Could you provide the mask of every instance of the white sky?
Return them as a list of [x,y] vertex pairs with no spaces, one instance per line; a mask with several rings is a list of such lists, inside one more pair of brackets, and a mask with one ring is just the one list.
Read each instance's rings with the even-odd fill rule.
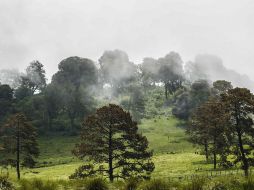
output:
[[252,73],[254,69],[254,0],[88,0],[0,0],[0,68],[15,68],[24,69],[29,62],[36,59],[43,63],[49,76],[56,72],[58,63],[63,59],[74,55],[93,59],[96,62],[104,50],[121,49],[127,52],[132,61],[140,63],[143,57],[160,57],[171,51],[176,51],[180,53],[184,61],[193,60],[196,54],[205,53],[218,55],[223,59],[226,66],[242,73],[246,73],[253,79]]

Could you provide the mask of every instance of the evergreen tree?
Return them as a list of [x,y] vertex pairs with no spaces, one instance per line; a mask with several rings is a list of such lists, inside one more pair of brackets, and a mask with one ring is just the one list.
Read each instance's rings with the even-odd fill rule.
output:
[[[148,143],[147,138],[138,133],[137,123],[132,121],[130,114],[117,105],[110,104],[109,106],[105,106],[97,110],[95,114],[87,118],[83,124],[81,134],[81,141],[73,151],[75,155],[81,159],[87,159],[98,164],[98,166],[90,165],[81,166],[71,177],[73,178],[78,177],[80,178],[93,175],[100,173],[107,174],[111,182],[116,178],[127,178],[134,175],[141,178],[148,178],[154,169],[154,165],[151,160],[152,152],[147,150],[148,148]],[[105,168],[105,163],[108,166]]]
[[16,167],[17,177],[19,180],[20,178],[20,165],[31,168],[35,165],[35,161],[34,158],[35,158],[39,155],[39,151],[37,141],[37,134],[35,128],[28,122],[26,118],[22,113],[18,113],[9,118],[9,119],[5,126],[1,127],[1,136],[3,144],[1,153],[5,155],[1,161],[2,164],[5,163],[13,165]]

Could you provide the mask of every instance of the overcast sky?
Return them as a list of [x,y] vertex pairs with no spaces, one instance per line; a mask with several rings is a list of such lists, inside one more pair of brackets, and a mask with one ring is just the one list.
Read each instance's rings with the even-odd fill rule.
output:
[[0,69],[7,68],[15,68],[24,69],[31,60],[38,60],[43,63],[49,76],[56,72],[58,63],[63,59],[74,55],[93,59],[96,62],[105,50],[122,49],[128,53],[131,60],[137,63],[141,62],[142,58],[147,56],[157,58],[163,56],[172,50],[180,53],[184,61],[193,60],[196,54],[205,53],[218,55],[223,59],[226,66],[239,72],[247,74],[253,79],[252,73],[254,69],[254,0],[88,0],[0,0]]

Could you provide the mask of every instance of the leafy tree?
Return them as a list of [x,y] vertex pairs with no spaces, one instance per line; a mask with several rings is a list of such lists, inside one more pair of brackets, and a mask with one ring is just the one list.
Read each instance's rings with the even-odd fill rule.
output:
[[213,83],[212,93],[214,96],[218,96],[219,99],[221,97],[219,96],[223,93],[225,93],[229,90],[233,88],[232,84],[230,84],[232,83],[224,80],[218,80],[214,82]]
[[49,84],[45,89],[44,94],[43,92],[45,104],[47,115],[47,120],[48,128],[51,129],[52,127],[52,123],[53,119],[57,117],[59,113],[59,110],[61,106],[61,101],[58,94],[60,90],[58,86],[59,85]]
[[[94,106],[94,102],[91,95],[91,91],[92,87],[96,85],[98,77],[97,69],[94,64],[93,61],[85,58],[75,57],[70,57],[60,62],[59,66],[59,70],[52,78],[52,85],[57,87],[58,91],[57,93],[59,98],[62,100],[60,106],[63,111],[68,115],[70,121],[70,125],[73,130],[75,125],[75,121],[77,118],[81,118],[85,115],[91,112]],[[45,92],[49,94],[49,91]],[[50,97],[53,98],[53,96]]]
[[38,89],[38,91],[42,91],[46,86],[46,81],[45,72],[43,64],[42,64],[38,61],[34,61],[30,63],[30,64],[26,69],[26,74],[23,76],[21,76],[21,86],[22,88],[26,88],[30,89],[34,94]]
[[146,93],[146,90],[155,85],[156,82],[158,82],[158,76],[159,66],[156,59],[152,58],[144,58],[142,63],[139,68],[140,68],[141,74],[141,82],[143,87],[144,87]]
[[13,100],[13,91],[10,87],[9,85],[1,85],[0,83],[0,109],[1,107],[0,112],[0,124],[1,122],[7,114],[11,112],[12,108]]
[[130,61],[128,55],[124,52],[120,50],[115,50],[113,51],[105,51],[99,60],[101,74],[102,80],[106,84],[110,85],[113,91],[114,91],[114,95],[117,95],[127,88],[131,82],[137,78],[137,68],[135,64],[131,62]]
[[[75,155],[81,159],[87,159],[101,165],[97,167],[90,165],[81,166],[72,177],[84,177],[96,174],[97,173],[103,173],[108,175],[111,182],[117,177],[123,178],[127,178],[135,175],[142,178],[148,178],[154,169],[154,165],[151,161],[152,152],[148,151],[148,143],[147,138],[138,133],[137,123],[132,121],[130,114],[117,105],[111,104],[109,106],[105,106],[97,110],[95,114],[88,117],[83,124],[81,134],[81,142],[77,144],[75,150],[73,151]],[[108,164],[105,169],[104,164]]]
[[143,93],[140,88],[139,86],[134,86],[133,88],[132,86],[129,98],[125,99],[124,98],[121,102],[122,107],[126,110],[131,113],[132,116],[134,121],[140,122],[143,117],[144,117],[145,113],[145,101]]
[[175,99],[174,106],[172,112],[172,114],[181,119],[188,120],[193,110],[194,110],[200,105],[208,100],[208,99],[211,95],[211,89],[209,83],[205,80],[200,80],[193,82],[190,87],[190,89],[186,88],[184,88],[176,93],[175,95]]
[[26,118],[21,112],[10,117],[8,121],[5,126],[1,128],[2,139],[3,145],[3,149],[2,153],[5,155],[1,163],[4,163],[9,162],[7,163],[16,166],[17,178],[20,179],[20,163],[22,160],[22,166],[29,167],[33,167],[35,164],[34,158],[38,156],[39,155],[39,151],[37,141],[37,134],[35,128],[28,122]]
[[234,163],[238,163],[240,162],[245,173],[245,176],[248,176],[248,171],[250,166],[254,163],[254,159],[251,157],[254,146],[252,139],[254,138],[254,134],[252,114],[254,113],[254,96],[248,89],[244,88],[235,88],[230,90],[226,93],[222,94],[222,100],[225,104],[225,106],[230,117],[230,124],[229,129],[231,132],[231,134],[235,136],[234,151],[231,153],[235,155]]
[[183,77],[183,63],[181,58],[179,54],[175,52],[170,52],[170,53],[165,56],[166,57],[160,58],[158,60],[159,68],[158,75],[159,79],[163,84],[164,82],[165,92],[165,96],[167,100],[169,94],[171,94],[175,93],[178,89],[182,87]]
[[[205,145],[206,157],[208,159],[208,146],[210,147],[210,151],[213,155],[213,159],[214,169],[216,169],[217,163],[217,156],[218,154],[222,155],[221,158],[224,158],[227,153],[229,152],[229,148],[231,143],[231,139],[228,130],[227,132],[228,119],[229,117],[226,111],[224,104],[216,99],[212,98],[206,102],[199,106],[193,115],[191,119],[191,124],[189,128],[188,127],[188,132],[191,136],[192,141],[198,144]],[[226,160],[221,160],[224,162]]]

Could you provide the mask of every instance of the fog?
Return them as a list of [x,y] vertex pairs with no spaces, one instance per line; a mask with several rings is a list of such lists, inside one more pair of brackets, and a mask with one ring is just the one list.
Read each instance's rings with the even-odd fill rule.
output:
[[224,63],[216,69],[225,71],[230,78],[234,75],[241,76],[241,80],[248,75],[253,81],[254,57],[253,51],[254,47],[254,10],[254,0],[196,0],[192,1],[186,0],[127,0],[95,0],[91,1],[85,0],[11,0],[0,0],[0,69],[18,69],[23,72],[26,66],[33,60],[39,60],[45,67],[48,79],[57,71],[57,66],[60,61],[70,56],[76,56],[87,57],[97,62],[105,50],[120,49],[128,53],[129,61],[136,64],[141,63],[144,57],[152,57],[157,59],[165,55],[170,51],[174,51],[180,54],[184,63],[189,61],[196,62],[195,57],[200,54],[210,54],[218,56]]

